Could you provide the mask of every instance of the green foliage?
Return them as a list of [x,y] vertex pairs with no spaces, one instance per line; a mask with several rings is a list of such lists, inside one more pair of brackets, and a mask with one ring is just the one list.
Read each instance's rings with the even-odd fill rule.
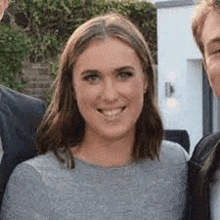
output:
[[0,82],[6,86],[7,86],[16,90],[21,91],[26,83],[26,81],[23,77],[21,70],[22,70],[22,63],[26,57],[29,51],[29,47],[27,44],[25,36],[20,32],[13,29],[12,27],[4,25],[0,25],[0,78]]
[[50,61],[49,62],[49,71],[54,78],[55,78],[58,73],[59,67],[59,62],[57,61],[52,61],[54,60]]
[[31,62],[47,62],[48,59],[56,57],[61,51],[67,40],[76,28],[89,19],[95,16],[110,12],[110,11],[117,12],[126,16],[133,22],[134,22],[144,35],[147,41],[148,42],[154,58],[156,61],[156,9],[150,2],[137,2],[133,0],[122,1],[112,0],[114,1],[108,0],[20,0],[13,2],[10,6],[11,10],[15,16],[16,22],[21,28],[25,28],[25,32],[28,37],[31,44],[30,55]]
[[[27,39],[26,42],[30,46],[29,59],[33,62],[43,62],[49,64],[49,69],[53,75],[57,75],[58,67],[57,61],[66,42],[75,29],[87,20],[95,16],[110,12],[117,12],[124,15],[132,21],[140,30],[143,34],[150,47],[153,57],[156,63],[157,53],[156,12],[156,8],[149,2],[137,2],[134,0],[121,1],[113,0],[18,0],[20,1],[12,0],[9,8],[10,12],[13,17],[14,17],[17,28],[22,30]],[[55,61],[54,65],[50,64]]]

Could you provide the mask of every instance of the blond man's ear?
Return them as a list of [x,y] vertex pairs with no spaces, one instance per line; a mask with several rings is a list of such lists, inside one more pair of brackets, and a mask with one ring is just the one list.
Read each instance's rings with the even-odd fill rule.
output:
[[9,0],[0,0],[0,20],[1,20],[4,14],[4,10],[8,7],[9,3]]

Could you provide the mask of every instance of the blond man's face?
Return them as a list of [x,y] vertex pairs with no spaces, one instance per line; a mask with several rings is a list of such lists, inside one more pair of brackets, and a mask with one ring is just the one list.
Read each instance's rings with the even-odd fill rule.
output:
[[210,84],[216,96],[220,99],[220,24],[220,14],[214,11],[211,11],[208,15],[205,22],[203,26],[202,37],[201,39],[203,43],[204,47],[204,64]]
[[6,0],[0,0],[0,20],[1,20],[4,14],[4,10],[8,7],[8,2],[10,1]]

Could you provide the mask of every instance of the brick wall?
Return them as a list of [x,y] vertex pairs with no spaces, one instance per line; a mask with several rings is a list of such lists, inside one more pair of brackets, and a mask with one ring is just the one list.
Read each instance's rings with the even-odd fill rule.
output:
[[53,80],[48,70],[48,66],[44,64],[33,64],[27,61],[25,62],[24,63],[23,71],[24,73],[24,77],[28,79],[28,82],[25,88],[22,92],[22,93],[45,100],[45,97],[48,93],[50,89],[50,87],[53,82]]

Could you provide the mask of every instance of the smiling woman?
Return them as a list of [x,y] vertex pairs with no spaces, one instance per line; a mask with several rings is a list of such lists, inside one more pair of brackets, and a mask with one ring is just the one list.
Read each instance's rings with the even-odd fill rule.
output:
[[132,23],[125,18],[117,14],[111,13],[88,21],[78,28],[72,35],[67,43],[60,60],[60,70],[55,83],[55,93],[51,103],[38,130],[38,147],[41,154],[45,154],[21,164],[13,173],[6,190],[2,211],[2,219],[37,219],[73,219],[125,219],[131,220],[156,219],[173,220],[181,218],[184,210],[186,193],[187,157],[185,151],[180,146],[170,142],[163,141],[163,126],[155,102],[154,72],[152,66],[152,61],[149,49],[142,35]]
[[[133,158],[130,157],[135,137],[135,124],[143,108],[143,95],[147,88],[147,76],[143,74],[141,62],[133,49],[123,42],[115,38],[106,38],[108,39],[94,41],[89,46],[78,58],[73,70],[73,87],[75,91],[75,97],[77,101],[77,105],[80,112],[86,123],[84,140],[81,145],[80,150],[77,155],[84,159],[88,152],[93,156],[93,164],[98,162],[104,165],[123,165]],[[99,155],[96,156],[97,147],[100,147],[99,151]],[[86,160],[91,160],[88,156]],[[121,151],[117,151],[120,147]],[[91,142],[96,144],[91,145]]]
[[[45,153],[51,148],[61,160],[59,152],[61,148],[69,154],[69,163],[70,167],[74,167],[74,150],[78,153],[85,150],[91,152],[94,146],[95,152],[91,153],[93,158],[98,151],[97,160],[106,161],[108,156],[110,160],[119,160],[121,165],[123,156],[124,163],[135,160],[148,158],[153,159],[159,158],[162,136],[163,138],[163,127],[155,102],[155,96],[154,73],[152,67],[152,61],[149,49],[142,35],[133,24],[121,16],[114,14],[95,18],[85,23],[74,32],[68,41],[61,57],[60,72],[56,80],[56,88],[54,97],[46,115],[45,120],[39,130],[38,146],[41,153]],[[114,120],[106,116],[115,113],[120,113]],[[100,154],[104,157],[102,160]],[[122,78],[125,74],[126,78]]]

